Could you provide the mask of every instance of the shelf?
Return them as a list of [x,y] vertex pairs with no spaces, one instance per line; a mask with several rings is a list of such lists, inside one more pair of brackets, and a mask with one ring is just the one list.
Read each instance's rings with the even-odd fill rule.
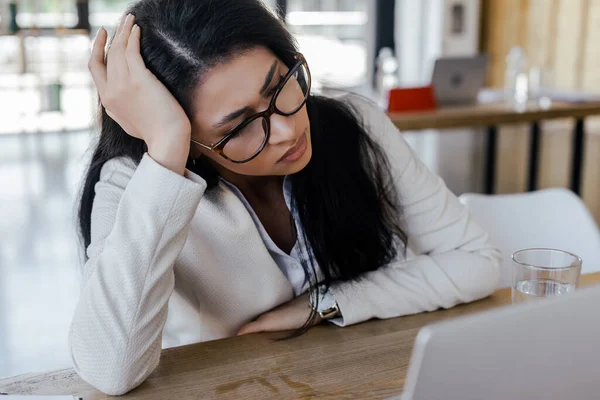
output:
[[86,29],[64,28],[33,28],[29,29],[22,29],[15,33],[0,33],[0,37],[17,37],[21,38],[28,37],[62,37],[82,35],[89,36],[90,32]]

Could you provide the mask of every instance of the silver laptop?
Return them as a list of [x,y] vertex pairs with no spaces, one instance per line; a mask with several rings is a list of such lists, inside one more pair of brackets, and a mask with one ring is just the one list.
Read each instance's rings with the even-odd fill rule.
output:
[[483,88],[485,81],[488,58],[485,54],[472,57],[442,58],[436,59],[432,75],[432,84],[437,102],[441,106],[463,105],[476,104],[478,93]]
[[600,286],[580,290],[570,295],[514,306],[510,306],[425,327],[419,333],[416,340],[401,400],[516,400],[561,399],[572,400],[600,399]]

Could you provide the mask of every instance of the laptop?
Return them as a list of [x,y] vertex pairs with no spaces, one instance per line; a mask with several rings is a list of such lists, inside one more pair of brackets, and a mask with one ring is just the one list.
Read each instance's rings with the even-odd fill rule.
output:
[[417,336],[402,396],[395,398],[402,400],[477,400],[600,399],[600,286],[581,289],[569,295],[501,308],[487,312],[459,318],[422,328]]
[[435,61],[431,82],[434,90],[436,99],[439,106],[450,106],[476,104],[478,93],[483,87],[485,82],[488,59],[487,55],[477,55],[479,56],[467,57],[440,58]]

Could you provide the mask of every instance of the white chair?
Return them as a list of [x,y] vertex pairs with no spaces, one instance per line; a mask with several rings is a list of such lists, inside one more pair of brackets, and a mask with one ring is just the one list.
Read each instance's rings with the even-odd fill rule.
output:
[[491,234],[493,242],[501,249],[504,259],[502,266],[501,287],[512,286],[512,264],[511,255],[519,249],[539,247],[560,249],[571,252],[581,257],[583,261],[582,273],[600,271],[600,233],[593,218],[580,198],[567,189],[555,188],[520,194],[496,195],[464,194],[458,198],[468,208],[477,222]]

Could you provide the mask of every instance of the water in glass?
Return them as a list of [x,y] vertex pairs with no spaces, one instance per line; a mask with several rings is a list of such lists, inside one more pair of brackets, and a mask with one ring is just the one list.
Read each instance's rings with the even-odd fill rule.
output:
[[538,279],[534,280],[522,280],[517,282],[512,289],[512,302],[515,304],[529,301],[533,299],[537,299],[550,296],[554,296],[567,294],[572,292],[576,289],[574,284],[547,279]]

